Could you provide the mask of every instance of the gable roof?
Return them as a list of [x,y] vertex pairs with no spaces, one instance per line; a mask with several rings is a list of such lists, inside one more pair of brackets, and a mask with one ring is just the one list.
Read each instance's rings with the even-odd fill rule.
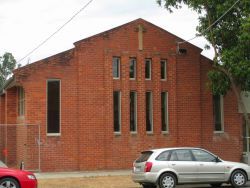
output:
[[[170,35],[171,35],[180,41],[185,41],[185,40],[167,31],[162,28],[151,23],[141,18],[139,18],[137,19],[132,21],[105,31],[89,37],[83,39],[75,42],[73,44],[76,46],[83,42],[89,41],[91,39],[97,38],[101,36],[106,35],[110,33],[118,31],[123,28],[136,23],[141,24],[145,23],[157,28],[158,29]],[[37,66],[44,63],[45,62],[52,62],[52,60],[57,58],[61,56],[69,56],[69,54],[73,55],[72,54],[75,47],[73,48],[65,51],[40,60],[24,66],[14,70],[14,74],[21,71],[25,71],[27,69],[32,68],[35,66]],[[202,49],[188,42],[186,43],[188,44],[198,49],[198,50],[202,51]]]
[[[183,39],[158,26],[141,18],[139,18],[137,19],[132,21],[124,24],[105,31],[89,37],[83,39],[78,41],[74,42],[75,47],[76,46],[82,42],[88,41],[88,40],[96,38],[100,36],[102,36],[112,32],[118,31],[120,29],[129,25],[131,25],[135,23],[141,23],[139,24],[146,23],[152,26],[153,27],[155,27],[164,32],[175,37],[176,38],[181,41],[187,41]],[[185,42],[188,44],[194,47],[199,49],[201,52],[203,49],[199,47],[188,42]]]

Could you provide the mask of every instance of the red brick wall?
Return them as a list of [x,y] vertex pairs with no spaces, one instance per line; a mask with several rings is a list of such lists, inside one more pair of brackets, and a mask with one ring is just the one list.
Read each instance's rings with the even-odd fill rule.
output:
[[4,124],[5,122],[5,95],[6,94],[0,96],[0,124]]
[[201,66],[201,78],[202,82],[201,89],[201,101],[202,117],[201,115],[202,123],[202,134],[201,138],[203,147],[210,150],[217,154],[222,158],[226,160],[240,161],[243,149],[242,136],[242,119],[241,114],[238,113],[238,109],[237,102],[236,98],[230,90],[224,97],[224,133],[214,133],[213,112],[213,106],[212,95],[208,88],[206,84],[208,82],[207,73],[212,67],[208,60],[202,57]]
[[5,136],[7,136],[7,154],[8,152],[7,159],[7,165],[11,167],[11,166],[15,166],[16,162],[16,127],[12,125],[16,124],[17,110],[16,105],[17,107],[16,93],[16,89],[17,88],[13,87],[6,92],[5,99],[5,107],[6,111],[5,116],[5,121],[8,125],[7,126],[7,131],[5,132]]
[[[37,63],[35,65],[27,66],[19,71],[16,75],[17,82],[19,82],[25,89],[26,108],[25,121],[28,124],[35,124],[41,126],[41,164],[42,170],[48,171],[73,170],[78,170],[78,140],[80,135],[78,133],[78,115],[79,117],[78,109],[77,88],[78,90],[77,79],[78,78],[76,66],[70,59],[73,55],[70,50],[69,53],[62,53]],[[61,79],[61,136],[47,136],[46,132],[47,128],[46,116],[47,111],[46,96],[47,87],[46,85],[48,79]],[[34,156],[35,161],[36,156]]]
[[[217,136],[213,134],[211,94],[205,89],[207,72],[210,68],[208,62],[201,63],[200,49],[188,44],[183,45],[187,50],[187,55],[176,55],[176,40],[181,40],[150,23],[138,20],[123,26],[76,43],[74,49],[69,51],[58,54],[20,69],[15,72],[17,82],[24,87],[26,94],[26,111],[24,123],[40,124],[42,141],[41,150],[42,171],[63,171],[131,168],[133,160],[137,157],[142,150],[160,147],[187,146],[202,146],[224,156],[235,160],[239,160],[242,145],[239,141],[240,133],[239,129],[234,125],[239,123],[239,118],[234,107],[235,101],[230,102],[231,95],[226,96],[225,103],[227,109],[225,113],[225,134]],[[55,78],[61,80],[61,136],[46,136],[46,80]],[[113,90],[121,90],[121,135],[114,134],[113,127]],[[129,130],[129,91],[137,91],[137,118],[138,129],[137,134],[131,134]],[[169,134],[162,134],[161,127],[160,95],[161,91],[167,91],[169,95],[168,99],[169,119]],[[153,94],[153,134],[146,134],[145,111],[145,92],[150,90]],[[118,81],[112,78],[112,56],[121,56],[121,77]],[[137,77],[135,81],[129,80],[129,57],[137,57]],[[146,82],[144,72],[144,58],[152,58],[152,80]],[[160,81],[160,59],[168,59],[167,81]],[[138,42],[136,28],[141,23],[146,30],[143,35],[143,51],[138,51]],[[229,156],[236,147],[240,148],[238,153]],[[215,145],[220,147],[225,149],[218,149]]]

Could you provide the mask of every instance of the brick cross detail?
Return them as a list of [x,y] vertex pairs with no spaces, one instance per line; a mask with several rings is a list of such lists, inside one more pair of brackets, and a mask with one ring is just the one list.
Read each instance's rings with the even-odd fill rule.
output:
[[136,29],[137,33],[138,31],[138,48],[139,50],[143,50],[143,33],[147,31],[146,30],[143,25],[139,24],[137,28]]

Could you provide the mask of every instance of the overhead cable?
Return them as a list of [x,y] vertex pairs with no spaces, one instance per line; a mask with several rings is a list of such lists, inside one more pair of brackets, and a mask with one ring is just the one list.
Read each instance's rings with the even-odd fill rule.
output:
[[43,45],[49,40],[56,34],[61,30],[69,23],[80,13],[90,5],[90,2],[91,4],[93,0],[89,0],[91,1],[87,1],[89,2],[86,4],[78,11],[68,20],[60,27],[48,37],[44,40],[32,50],[28,53],[22,58],[16,63],[19,63],[29,56],[33,53]]

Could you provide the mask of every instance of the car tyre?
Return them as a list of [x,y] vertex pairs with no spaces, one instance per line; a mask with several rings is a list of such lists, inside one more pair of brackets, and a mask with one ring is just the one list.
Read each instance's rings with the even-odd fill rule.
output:
[[175,176],[173,174],[169,173],[165,173],[162,175],[161,176],[159,180],[159,187],[162,188],[175,188],[176,184],[176,180],[177,181]]
[[233,172],[231,176],[231,180],[230,178],[232,186],[236,188],[241,187],[243,187],[246,183],[247,179],[246,175],[243,171],[239,170],[237,170]]
[[0,187],[3,188],[20,188],[19,184],[15,179],[11,178],[4,178],[0,180]]
[[142,187],[145,188],[156,188],[157,186],[153,184],[142,184]]
[[214,183],[209,185],[211,185],[211,187],[216,188],[222,187],[220,186],[223,184],[219,183]]

